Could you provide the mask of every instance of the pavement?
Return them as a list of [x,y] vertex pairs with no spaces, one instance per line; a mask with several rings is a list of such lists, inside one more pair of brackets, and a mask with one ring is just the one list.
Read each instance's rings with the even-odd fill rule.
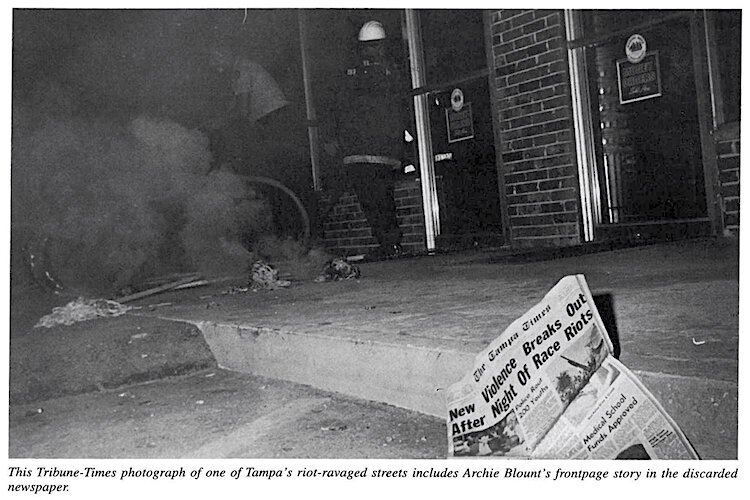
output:
[[[11,394],[16,394],[10,418],[10,455],[42,457],[71,456],[228,456],[351,457],[354,449],[363,457],[382,457],[386,448],[393,458],[441,457],[447,452],[443,403],[439,390],[462,378],[477,354],[517,317],[539,301],[563,275],[583,274],[619,339],[621,361],[639,376],[687,435],[703,459],[733,459],[737,457],[737,393],[739,289],[739,252],[736,240],[704,239],[553,258],[543,254],[518,256],[493,250],[431,256],[361,264],[361,280],[326,283],[296,281],[287,289],[227,294],[229,283],[168,293],[140,301],[142,308],[119,319],[131,324],[118,335],[120,359],[160,359],[150,352],[163,353],[162,365],[129,364],[139,374],[128,377],[124,370],[98,379],[97,393],[81,382],[74,390],[52,384],[43,367],[35,371],[35,356],[18,354],[22,339],[11,343]],[[161,422],[135,446],[107,445],[105,433],[81,436],[80,425],[106,428],[107,421],[139,432],[155,418]],[[149,349],[137,351],[126,341],[143,340],[134,326],[146,321],[184,326],[182,334],[152,335]],[[268,401],[257,387],[284,384]],[[241,419],[226,410],[233,405],[254,409]],[[100,366],[118,364],[116,359],[98,354]],[[185,333],[186,323],[202,333],[202,337]],[[283,437],[296,429],[300,434],[286,444]],[[355,433],[322,431],[343,426]],[[342,420],[342,424],[323,425],[321,420]],[[33,385],[27,382],[29,372],[37,374]],[[33,341],[20,350],[33,353]],[[184,341],[192,350],[174,348]],[[204,340],[211,356],[198,346]],[[193,374],[163,379],[187,371]],[[47,431],[43,429],[66,429],[65,433]],[[238,447],[239,441],[255,444]]]
[[444,424],[440,419],[385,405],[318,390],[308,386],[218,369],[206,369],[186,375],[123,387],[116,390],[100,391],[11,406],[10,415],[9,456],[13,458],[113,458],[117,459],[188,458],[226,458],[401,459],[405,458],[424,459],[444,457],[448,446]]

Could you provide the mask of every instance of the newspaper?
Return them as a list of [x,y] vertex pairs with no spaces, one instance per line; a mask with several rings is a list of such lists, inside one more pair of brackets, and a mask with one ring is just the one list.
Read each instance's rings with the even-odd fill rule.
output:
[[537,305],[519,318],[477,356],[472,371],[445,391],[448,414],[449,455],[458,457],[495,456],[513,458],[599,459],[694,459],[698,456],[680,429],[633,373],[614,357],[612,344],[583,275],[565,276]]

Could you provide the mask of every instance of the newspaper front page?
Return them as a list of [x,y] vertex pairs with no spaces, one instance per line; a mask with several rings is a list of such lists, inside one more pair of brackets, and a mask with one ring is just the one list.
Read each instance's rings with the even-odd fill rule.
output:
[[477,357],[472,371],[446,391],[449,451],[453,457],[495,456],[512,458],[601,459],[628,458],[662,459],[697,458],[695,451],[675,423],[634,375],[612,355],[613,347],[583,275],[565,276],[542,300],[514,322]]

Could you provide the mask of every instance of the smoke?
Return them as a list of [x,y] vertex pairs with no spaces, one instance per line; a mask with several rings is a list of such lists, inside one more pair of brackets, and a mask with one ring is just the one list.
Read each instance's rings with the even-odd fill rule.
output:
[[208,174],[211,161],[207,138],[203,134],[170,121],[139,117],[125,123],[50,114],[37,121],[14,120],[12,158],[12,238],[38,244],[44,241],[51,271],[68,288],[111,294],[136,279],[166,273],[197,269],[210,274],[231,273],[244,270],[252,256],[246,249],[270,224],[270,213],[265,203],[235,175],[221,171]]
[[[286,258],[290,252],[267,244],[280,210],[270,207],[268,190],[248,186],[243,178],[221,170],[208,173],[213,160],[206,135],[195,128],[226,120],[227,103],[232,99],[231,81],[208,64],[214,48],[234,39],[245,54],[263,64],[281,83],[288,98],[299,101],[302,95],[296,20],[295,10],[251,11],[246,24],[241,24],[244,10],[15,9],[13,25],[13,108],[11,194],[12,278],[14,285],[23,284],[22,248],[25,244],[46,255],[45,265],[70,292],[112,294],[128,284],[169,273],[198,270],[212,276],[245,272],[250,259],[270,253]],[[253,153],[245,165],[255,175],[271,175],[299,192],[307,187],[307,136],[302,125],[304,107],[298,107],[293,121],[283,122],[275,129],[267,127],[251,138],[243,132],[240,139]],[[302,247],[293,253],[304,254]]]

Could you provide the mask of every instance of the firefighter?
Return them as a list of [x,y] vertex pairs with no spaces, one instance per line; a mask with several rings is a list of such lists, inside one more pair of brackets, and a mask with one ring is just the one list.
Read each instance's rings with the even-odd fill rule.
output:
[[404,101],[407,91],[403,77],[387,55],[385,29],[379,21],[369,21],[361,27],[358,37],[358,63],[353,67],[347,69],[338,93],[338,145],[346,177],[357,196],[364,213],[380,246],[375,256],[393,256],[401,253],[401,231],[398,225],[394,195],[395,178],[400,169],[404,151],[404,130],[406,107]]

